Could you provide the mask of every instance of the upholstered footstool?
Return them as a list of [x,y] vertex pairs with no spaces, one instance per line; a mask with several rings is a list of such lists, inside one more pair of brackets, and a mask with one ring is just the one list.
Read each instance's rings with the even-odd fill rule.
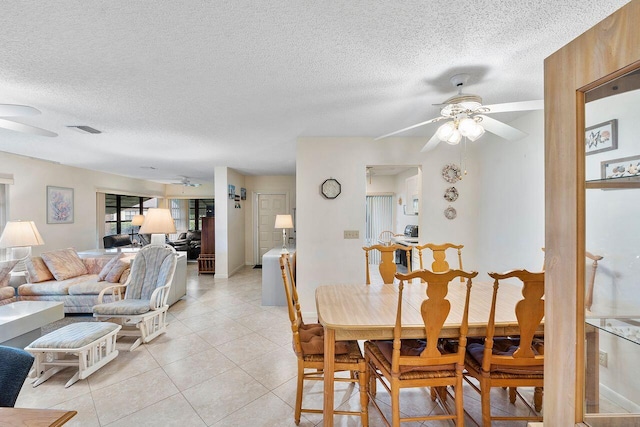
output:
[[[84,379],[118,356],[116,348],[116,335],[122,326],[109,322],[81,322],[68,325],[43,336],[31,343],[25,350],[35,355],[34,368],[31,374],[36,376],[32,387],[38,386],[56,373],[68,367],[78,367],[78,372],[65,384],[65,388],[70,386],[80,379]],[[53,353],[53,360],[47,361],[47,353]]]

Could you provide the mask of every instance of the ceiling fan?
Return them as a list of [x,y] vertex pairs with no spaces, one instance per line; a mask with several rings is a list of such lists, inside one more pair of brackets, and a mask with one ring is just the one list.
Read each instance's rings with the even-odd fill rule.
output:
[[176,185],[181,185],[187,187],[199,187],[202,185],[199,183],[195,183],[191,182],[189,178],[185,176],[181,176],[180,178],[181,178],[179,182],[173,183]]
[[4,104],[0,104],[0,128],[3,128],[19,132],[36,135],[51,137],[56,137],[58,134],[44,129],[16,122],[12,120],[6,119],[3,117],[12,117],[31,116],[41,114],[39,110],[33,107],[22,105]]
[[525,133],[507,124],[486,115],[496,113],[535,110],[543,109],[544,105],[542,100],[536,100],[489,105],[483,105],[481,96],[463,93],[462,89],[470,76],[466,74],[457,74],[450,78],[451,84],[458,89],[458,93],[440,104],[433,104],[442,106],[440,116],[378,137],[377,140],[401,133],[421,126],[436,122],[445,121],[421,150],[425,152],[435,148],[442,140],[453,145],[458,144],[464,136],[473,142],[482,136],[486,130],[507,140],[514,141],[526,136]]

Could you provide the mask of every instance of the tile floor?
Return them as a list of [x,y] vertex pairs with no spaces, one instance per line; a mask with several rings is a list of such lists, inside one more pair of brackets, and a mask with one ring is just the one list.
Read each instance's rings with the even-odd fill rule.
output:
[[[187,296],[170,308],[170,325],[168,333],[132,352],[127,351],[131,338],[122,338],[117,359],[89,377],[65,390],[64,385],[73,372],[67,370],[59,373],[35,389],[26,381],[17,402],[16,407],[72,409],[79,412],[67,425],[87,427],[160,426],[249,426],[253,427],[294,426],[293,413],[296,385],[296,359],[291,348],[290,327],[285,307],[261,307],[261,270],[247,267],[228,279],[220,279],[210,275],[197,276],[197,265],[188,264]],[[403,412],[410,414],[439,409],[431,401],[426,390],[402,392]],[[343,408],[359,408],[358,390],[348,384],[336,383],[336,404]],[[515,405],[508,404],[507,392],[497,388],[492,398],[495,412],[521,413],[529,411],[519,402]],[[466,421],[469,426],[481,419],[479,396],[466,385],[465,406],[470,415]],[[313,382],[305,388],[305,406],[322,406],[322,383]],[[322,425],[321,415],[303,414],[300,425],[305,427]],[[357,426],[361,423],[358,417],[336,416],[336,426]],[[390,415],[388,394],[379,386],[377,398]],[[375,427],[384,425],[376,411],[370,405],[370,426]],[[408,426],[436,426],[453,425],[446,422],[404,423]],[[495,425],[512,426],[527,426],[526,422],[502,422]]]

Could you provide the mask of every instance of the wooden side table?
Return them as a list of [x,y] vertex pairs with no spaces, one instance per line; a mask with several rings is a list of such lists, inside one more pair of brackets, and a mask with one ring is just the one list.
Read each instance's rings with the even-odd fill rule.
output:
[[0,418],[2,426],[12,427],[29,426],[60,426],[64,424],[77,414],[77,411],[73,411],[46,409],[18,408],[6,408],[4,407],[0,409]]

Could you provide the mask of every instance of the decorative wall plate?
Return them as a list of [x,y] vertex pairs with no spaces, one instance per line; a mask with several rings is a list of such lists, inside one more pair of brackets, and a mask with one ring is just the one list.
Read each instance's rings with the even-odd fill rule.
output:
[[449,164],[444,167],[442,171],[442,175],[444,180],[450,183],[454,183],[461,179],[461,173],[460,169],[457,165],[453,164]]
[[453,186],[446,189],[444,195],[444,199],[448,201],[448,202],[452,202],[458,199],[459,195],[458,190],[454,187]]
[[456,210],[452,207],[450,206],[444,210],[444,214],[447,219],[452,220],[456,218],[457,214]]

